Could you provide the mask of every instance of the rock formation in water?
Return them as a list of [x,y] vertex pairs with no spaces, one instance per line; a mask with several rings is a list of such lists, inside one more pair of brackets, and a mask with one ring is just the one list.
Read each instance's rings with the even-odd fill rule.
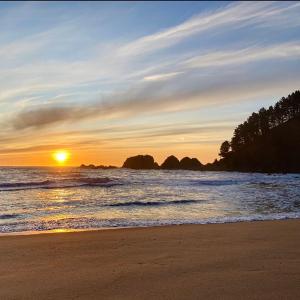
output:
[[82,164],[81,163],[80,168],[87,169],[113,169],[118,167],[114,166],[110,166],[112,165],[107,166],[101,165],[97,166],[93,164],[88,165]]
[[159,167],[157,163],[155,162],[153,157],[149,155],[139,155],[135,156],[127,158],[122,167],[124,168],[137,169],[158,169]]
[[127,158],[123,165],[123,168],[140,169],[156,169],[177,170],[181,170],[179,169],[188,170],[201,170],[202,166],[203,166],[197,158],[192,158],[186,157],[179,161],[176,157],[172,155],[167,158],[166,159],[159,168],[158,164],[154,161],[154,160],[152,156],[148,155],[138,155],[133,157]]
[[174,156],[172,155],[168,157],[167,157],[165,161],[161,164],[160,168],[163,169],[170,169],[168,170],[176,169],[180,169],[180,164],[179,160]]
[[201,169],[203,166],[200,161],[196,158],[194,158],[184,157],[184,158],[180,160],[180,169],[187,170],[201,170]]

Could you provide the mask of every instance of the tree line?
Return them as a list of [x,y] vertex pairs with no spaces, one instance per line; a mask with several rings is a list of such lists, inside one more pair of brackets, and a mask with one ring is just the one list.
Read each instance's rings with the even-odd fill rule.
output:
[[239,125],[235,128],[233,136],[230,142],[225,140],[221,145],[219,155],[224,158],[228,157],[232,153],[239,152],[240,150],[253,143],[260,137],[267,135],[272,129],[289,121],[290,120],[300,116],[300,91],[298,90],[291,94],[286,97],[282,97],[274,106],[271,106],[267,109],[263,107],[256,114],[255,112],[243,123]]

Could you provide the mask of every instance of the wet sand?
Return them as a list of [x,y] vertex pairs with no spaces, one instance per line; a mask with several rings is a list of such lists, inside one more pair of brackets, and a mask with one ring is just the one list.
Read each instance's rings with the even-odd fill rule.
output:
[[0,237],[0,299],[300,299],[300,220],[286,220],[260,222],[202,225],[189,225],[80,232]]

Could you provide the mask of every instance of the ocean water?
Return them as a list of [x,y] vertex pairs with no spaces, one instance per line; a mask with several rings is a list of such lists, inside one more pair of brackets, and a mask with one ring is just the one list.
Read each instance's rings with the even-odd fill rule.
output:
[[140,171],[123,169],[101,170],[89,170],[77,168],[6,168],[0,168],[0,233],[20,233],[46,231],[50,230],[59,231],[120,227],[153,226],[172,224],[195,224],[216,223],[294,218],[300,218],[300,174],[271,174],[224,172],[175,171],[152,170]]

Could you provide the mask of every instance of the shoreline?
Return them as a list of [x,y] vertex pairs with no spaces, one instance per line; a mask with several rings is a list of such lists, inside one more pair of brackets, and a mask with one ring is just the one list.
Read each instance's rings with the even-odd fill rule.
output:
[[174,171],[203,172],[215,172],[238,173],[262,174],[271,175],[300,175],[300,171],[293,172],[279,171],[269,171],[251,170],[231,169],[201,169],[197,170],[191,169],[162,169],[164,168],[146,169],[141,168],[139,169],[129,168],[125,168],[121,166],[114,166],[114,168],[98,168],[96,165],[96,168],[82,167],[79,165],[38,165],[34,166],[26,165],[20,165],[22,166],[14,165],[10,166],[8,165],[4,165],[0,167],[1,168],[8,168],[6,169],[15,168],[19,168],[23,169],[30,168],[55,168],[64,169],[70,168],[86,170],[99,170],[103,171],[110,170],[118,170],[141,171],[167,171],[165,172]]
[[277,218],[272,218],[272,217],[264,219],[256,218],[258,219],[249,219],[231,220],[223,222],[209,222],[189,223],[167,224],[143,226],[144,225],[136,226],[122,226],[108,227],[86,228],[79,229],[69,228],[64,228],[54,229],[35,231],[32,230],[15,232],[0,232],[0,237],[11,236],[25,236],[49,234],[54,234],[73,233],[101,231],[120,230],[135,229],[160,228],[178,226],[183,226],[214,225],[247,223],[262,222],[266,222],[296,220],[300,220],[300,216],[297,215],[293,217],[288,217],[284,216]]
[[51,233],[28,235],[0,236],[0,252],[1,258],[0,267],[3,271],[0,277],[0,299],[158,299],[296,299],[300,297],[300,260],[299,219],[289,220],[260,221],[218,224],[192,225],[174,225],[140,228],[117,228],[113,230],[95,230],[55,234]]

